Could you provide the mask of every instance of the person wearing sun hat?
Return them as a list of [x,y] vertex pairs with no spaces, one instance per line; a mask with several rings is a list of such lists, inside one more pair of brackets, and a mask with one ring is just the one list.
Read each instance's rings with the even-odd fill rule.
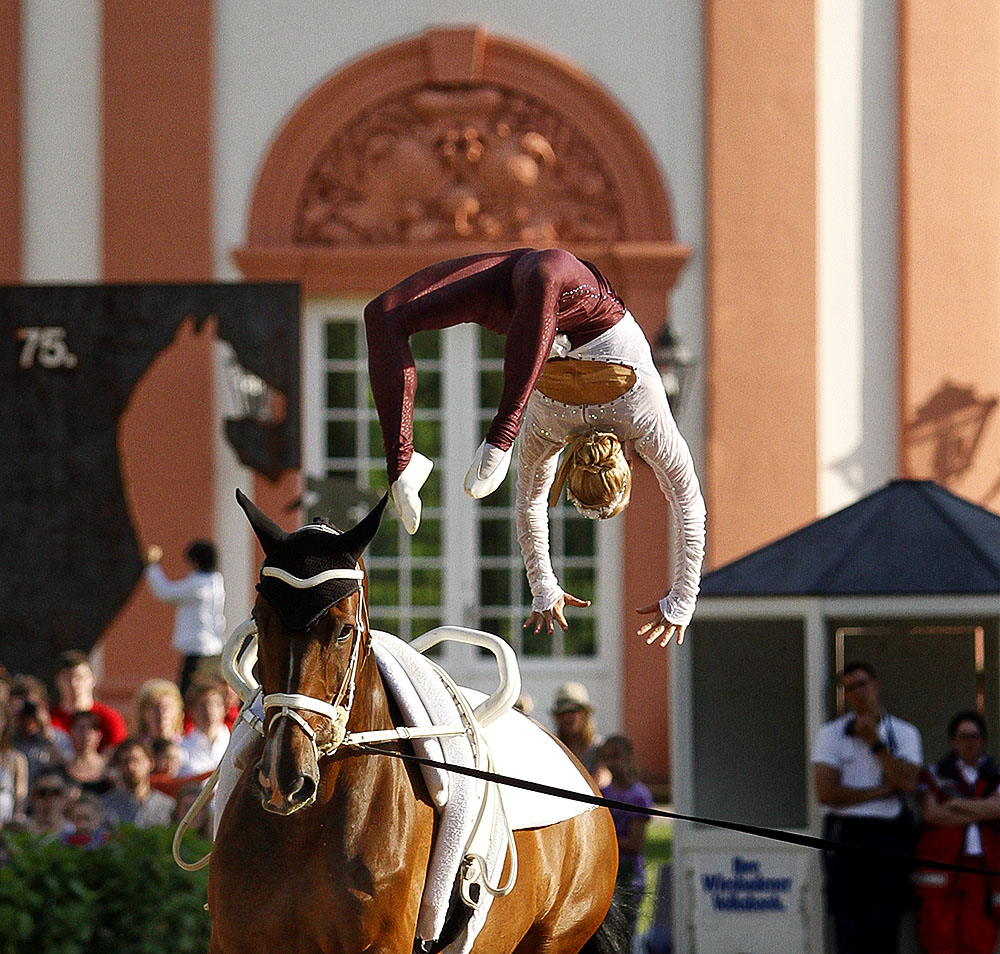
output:
[[598,733],[593,706],[586,688],[582,683],[570,681],[560,685],[550,710],[556,726],[556,736],[576,757],[592,776],[597,778],[601,769],[597,753],[604,740]]

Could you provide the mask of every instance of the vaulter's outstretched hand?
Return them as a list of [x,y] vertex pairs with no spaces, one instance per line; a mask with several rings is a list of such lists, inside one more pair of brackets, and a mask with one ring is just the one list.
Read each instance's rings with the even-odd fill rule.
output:
[[564,631],[569,627],[563,611],[566,606],[584,607],[589,606],[591,601],[579,599],[571,594],[564,592],[550,610],[542,611],[533,611],[523,625],[522,629],[527,629],[533,626],[536,634],[540,632],[544,624],[550,634],[554,631],[554,623],[558,622]]
[[669,622],[660,610],[659,602],[637,609],[637,611],[641,615],[656,614],[656,618],[645,623],[637,631],[638,636],[645,637],[647,645],[652,645],[659,638],[661,647],[665,647],[676,634],[676,644],[680,646],[683,642],[686,627],[681,625]]

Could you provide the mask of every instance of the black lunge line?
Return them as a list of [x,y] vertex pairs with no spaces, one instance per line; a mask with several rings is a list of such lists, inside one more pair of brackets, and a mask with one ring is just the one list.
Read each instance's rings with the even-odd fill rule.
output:
[[1000,877],[1000,871],[931,860],[873,848],[859,844],[837,842],[817,837],[787,832],[765,827],[683,814],[655,808],[642,808],[614,799],[571,792],[544,784],[511,777],[487,771],[453,764],[381,747],[360,743],[355,749],[371,754],[385,755],[476,778],[582,803],[624,810],[635,813],[691,822],[739,832],[812,849],[895,859],[909,866],[938,870]]

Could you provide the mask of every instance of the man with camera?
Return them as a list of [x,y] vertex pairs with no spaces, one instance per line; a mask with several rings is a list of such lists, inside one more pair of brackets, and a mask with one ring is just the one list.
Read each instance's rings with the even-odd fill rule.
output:
[[[922,745],[919,731],[911,724],[887,713],[879,703],[879,680],[874,667],[864,662],[851,662],[838,674],[848,712],[820,728],[812,754],[815,793],[827,810],[823,835],[831,841],[861,845],[889,853],[906,854],[912,851],[914,824],[904,796],[915,791],[922,763]],[[833,920],[837,954],[891,954],[897,950],[899,922],[908,900],[908,867],[887,856],[850,854],[842,851],[827,851],[825,857],[827,902]]]

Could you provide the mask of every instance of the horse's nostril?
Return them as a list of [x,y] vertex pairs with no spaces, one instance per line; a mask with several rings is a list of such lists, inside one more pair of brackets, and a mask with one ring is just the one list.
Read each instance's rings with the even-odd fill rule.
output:
[[313,798],[316,792],[316,784],[314,780],[308,776],[299,776],[296,786],[289,792],[289,801],[295,803],[307,802]]

